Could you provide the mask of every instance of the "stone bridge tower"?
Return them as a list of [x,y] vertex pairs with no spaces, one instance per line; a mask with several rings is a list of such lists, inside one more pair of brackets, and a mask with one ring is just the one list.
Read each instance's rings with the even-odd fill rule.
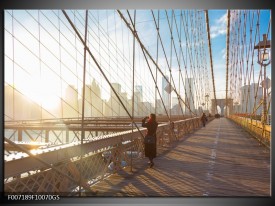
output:
[[[221,115],[225,115],[225,113],[229,114],[229,115],[233,113],[233,99],[227,99],[227,101],[226,103],[226,99],[216,99],[218,101],[214,101],[216,100],[214,99],[211,99],[211,114],[215,114],[216,113],[216,109],[214,108],[217,108],[218,105],[221,109]],[[228,111],[224,111],[225,106],[227,106]]]

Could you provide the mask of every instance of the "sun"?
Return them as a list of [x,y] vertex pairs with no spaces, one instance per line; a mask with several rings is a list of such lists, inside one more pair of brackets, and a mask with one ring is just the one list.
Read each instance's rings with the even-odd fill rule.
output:
[[48,79],[36,77],[33,76],[32,78],[28,79],[30,81],[24,81],[24,83],[17,82],[19,83],[18,87],[23,94],[28,98],[38,104],[42,106],[42,108],[49,110],[56,109],[58,106],[60,102],[60,97],[56,94],[58,94],[58,87],[56,87],[56,84]]
[[48,92],[43,92],[45,93],[41,96],[40,97],[40,104],[41,104],[43,108],[47,109],[51,110],[49,109],[54,109],[58,107],[60,98]]

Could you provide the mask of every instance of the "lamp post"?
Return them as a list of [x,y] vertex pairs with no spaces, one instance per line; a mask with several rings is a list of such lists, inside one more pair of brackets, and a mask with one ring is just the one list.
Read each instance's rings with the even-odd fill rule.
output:
[[202,110],[204,113],[204,109],[205,103],[202,103]]
[[236,102],[234,103],[235,105],[235,114],[238,113],[238,104],[240,103]]
[[266,66],[270,64],[271,63],[270,52],[270,46],[271,48],[270,40],[267,40],[267,35],[265,34],[263,34],[263,40],[258,43],[258,44],[253,48],[258,50],[258,64],[264,67],[264,79],[262,83],[263,93],[263,107],[262,120],[262,124],[265,125],[266,123],[267,112],[266,97],[266,89],[268,89],[267,81],[266,76]]

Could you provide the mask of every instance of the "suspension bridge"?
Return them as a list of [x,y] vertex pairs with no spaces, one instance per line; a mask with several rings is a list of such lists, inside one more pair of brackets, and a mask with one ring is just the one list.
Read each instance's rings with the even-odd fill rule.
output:
[[[4,34],[5,38],[4,65],[5,83],[4,90],[4,190],[6,194],[39,193],[56,194],[66,196],[271,196],[270,150],[271,134],[271,42],[271,10],[263,10],[94,10],[5,10]],[[159,124],[157,131],[157,157],[153,168],[148,167],[144,152],[143,140],[147,130],[141,126],[141,120],[151,113],[155,113]],[[208,119],[206,126],[202,126],[200,116],[204,112]]]

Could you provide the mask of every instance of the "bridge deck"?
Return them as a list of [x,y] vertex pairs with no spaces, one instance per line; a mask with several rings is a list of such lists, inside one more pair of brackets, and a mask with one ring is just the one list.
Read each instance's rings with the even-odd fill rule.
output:
[[162,153],[155,160],[155,165],[152,169],[147,167],[147,158],[144,158],[134,165],[132,174],[127,167],[125,170],[113,175],[93,187],[98,191],[98,196],[270,196],[270,151],[261,145],[252,137],[241,128],[226,118],[212,120],[205,128],[202,128],[184,138],[170,150]]

